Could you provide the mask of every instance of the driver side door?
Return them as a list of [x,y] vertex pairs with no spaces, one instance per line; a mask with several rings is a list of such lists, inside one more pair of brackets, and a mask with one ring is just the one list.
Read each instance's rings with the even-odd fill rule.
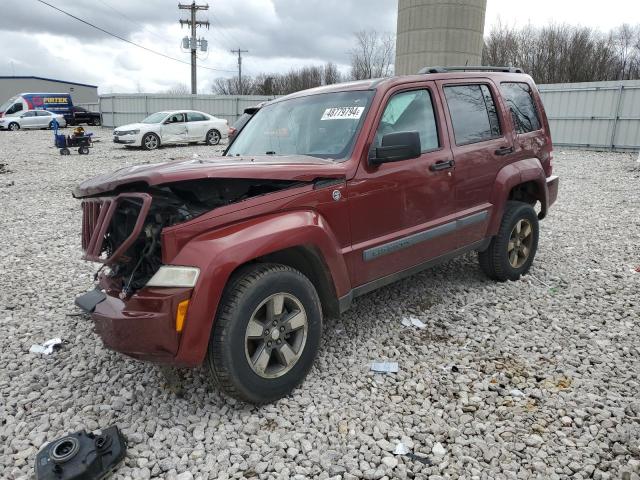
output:
[[373,165],[364,157],[355,176],[348,184],[348,190],[352,231],[352,250],[349,254],[354,286],[360,286],[404,270],[428,261],[448,252],[455,243],[455,181],[453,158],[447,134],[443,107],[434,82],[421,82],[416,84],[401,86],[387,93],[369,135],[369,145],[374,149],[382,144],[382,138],[389,133],[415,131],[419,132],[422,152],[418,158]]
[[20,115],[21,128],[34,128],[38,126],[38,118],[36,115],[36,111],[28,111]]
[[187,125],[185,115],[184,113],[173,113],[166,119],[161,128],[161,139],[162,143],[179,143],[184,142],[185,144],[188,140]]

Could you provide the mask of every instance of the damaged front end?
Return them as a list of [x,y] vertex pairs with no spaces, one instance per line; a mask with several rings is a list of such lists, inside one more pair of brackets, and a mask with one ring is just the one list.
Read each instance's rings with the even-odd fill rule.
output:
[[300,184],[296,181],[281,180],[231,179],[202,179],[171,183],[152,187],[131,187],[118,191],[115,195],[87,198],[82,201],[83,218],[82,245],[84,252],[83,259],[102,263],[110,268],[105,274],[109,279],[110,288],[118,290],[123,298],[144,287],[162,266],[161,232],[164,228],[189,221],[214,209],[254,197],[274,192]]

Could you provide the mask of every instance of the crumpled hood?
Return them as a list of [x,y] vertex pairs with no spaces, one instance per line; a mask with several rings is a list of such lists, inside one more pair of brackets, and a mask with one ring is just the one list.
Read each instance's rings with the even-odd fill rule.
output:
[[209,178],[232,178],[310,181],[320,178],[342,178],[346,176],[346,162],[337,162],[333,160],[301,155],[281,156],[262,155],[258,156],[236,157],[229,156],[180,160],[155,164],[149,164],[125,167],[108,174],[103,174],[84,181],[73,190],[74,197],[79,198],[110,192],[123,185],[137,183],[143,183],[150,186],[182,181]]

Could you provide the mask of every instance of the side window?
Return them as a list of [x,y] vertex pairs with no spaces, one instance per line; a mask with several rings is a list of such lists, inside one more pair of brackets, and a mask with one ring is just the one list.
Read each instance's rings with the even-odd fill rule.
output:
[[439,147],[439,143],[434,110],[429,90],[415,90],[396,94],[388,102],[375,135],[374,146],[380,147],[383,136],[390,133],[413,131],[419,132],[422,152],[434,150]]
[[34,117],[36,116],[36,112],[34,111],[28,111],[23,114],[24,117]]
[[50,116],[51,114],[50,112],[46,111],[37,111],[36,114],[36,116]]
[[476,84],[474,85],[466,85],[446,86],[444,90],[453,126],[455,140],[457,145],[462,145],[484,141],[500,137],[501,131],[496,107],[489,86]]
[[504,97],[511,111],[512,117],[516,131],[520,134],[534,131],[540,129],[541,125],[531,90],[528,84],[519,82],[507,82],[501,84],[501,89]]
[[185,122],[184,115],[183,113],[177,113],[179,114],[174,114],[170,116],[169,121],[169,123],[178,123]]
[[190,122],[203,121],[207,119],[202,114],[194,112],[187,112],[187,121]]

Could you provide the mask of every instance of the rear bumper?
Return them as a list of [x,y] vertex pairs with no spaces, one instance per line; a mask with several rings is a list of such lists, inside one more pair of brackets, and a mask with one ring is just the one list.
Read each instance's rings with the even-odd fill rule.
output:
[[[106,347],[137,359],[160,363],[179,364],[175,359],[179,346],[181,334],[175,331],[175,322],[177,307],[180,302],[190,298],[192,293],[192,288],[143,288],[126,300],[120,299],[115,291],[104,290],[103,300],[92,291],[77,298],[75,303],[88,311],[87,304],[83,305],[82,298],[93,295],[96,302],[91,314],[95,327],[95,331],[101,338]],[[94,303],[89,299],[89,308]]]
[[559,177],[554,175],[547,178],[546,181],[547,186],[548,194],[547,208],[551,206],[556,201],[558,193],[559,181]]

